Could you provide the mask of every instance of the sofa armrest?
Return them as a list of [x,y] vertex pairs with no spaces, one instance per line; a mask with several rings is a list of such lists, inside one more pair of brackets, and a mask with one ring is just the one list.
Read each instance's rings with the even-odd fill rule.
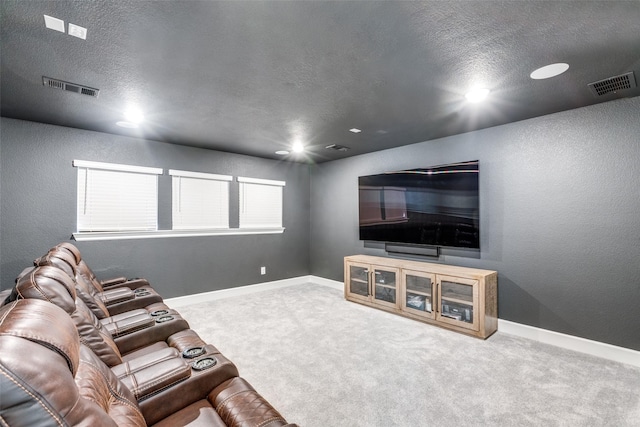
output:
[[120,380],[132,391],[136,399],[140,401],[180,382],[187,380],[191,375],[191,367],[185,360],[180,357],[172,357],[155,363],[152,365],[139,369],[134,372],[130,372],[123,376],[120,376]]
[[117,288],[107,290],[99,294],[99,296],[102,301],[107,307],[109,310],[109,306],[118,303],[125,301],[134,299],[135,297],[134,291],[128,288]]
[[[133,294],[133,298],[119,301],[111,303],[106,306],[111,316],[123,313],[127,311],[144,308],[150,305],[157,303],[162,302],[162,298],[156,291],[151,288],[139,288],[136,290],[132,290],[128,288],[121,288],[123,293],[130,292]],[[110,290],[106,292],[113,292]],[[113,291],[119,290],[118,288]]]
[[[203,370],[199,371],[192,369],[191,377],[140,401],[139,406],[148,425],[152,425],[174,413],[200,400],[205,399],[212,389],[230,379],[238,376],[238,371],[234,364],[221,354],[207,352],[206,354],[197,358],[188,360],[190,366],[205,358],[213,358],[216,363]],[[207,349],[212,348],[207,345]]]
[[159,363],[164,361],[181,357],[180,353],[174,348],[164,348],[144,355],[112,367],[111,369],[119,379],[141,370],[150,368]]
[[114,340],[121,354],[129,353],[135,350],[158,342],[165,341],[172,335],[189,328],[187,321],[177,314],[172,314],[161,316],[151,316],[156,323],[145,329],[119,336]]
[[116,315],[107,317],[100,319],[101,324],[105,325],[106,324],[123,320],[136,316],[143,314],[151,314],[147,310],[143,309],[136,309]]
[[122,277],[118,277],[110,279],[100,281],[101,287],[106,288],[111,287],[122,283],[127,281],[128,279],[124,276],[120,276]]
[[[282,415],[243,378],[237,377],[229,380],[219,385],[209,394],[208,399],[218,414],[224,421],[228,427],[241,427],[250,423],[252,425],[268,425],[271,427],[283,427],[289,425]],[[256,419],[256,414],[260,414],[260,419]]]
[[209,353],[220,353],[217,349],[211,345],[203,341],[196,332],[190,329],[187,329],[171,335],[167,340],[167,344],[172,347],[177,349],[181,353],[186,350],[192,348],[209,346]]
[[100,282],[104,290],[105,289],[124,288],[128,288],[133,290],[145,286],[150,286],[149,282],[145,279],[141,278],[137,278],[127,279],[123,277],[120,278],[102,281]]
[[156,323],[155,319],[147,313],[141,314],[118,320],[113,320],[108,322],[101,318],[101,322],[103,326],[111,335],[114,339],[138,331],[153,327]]

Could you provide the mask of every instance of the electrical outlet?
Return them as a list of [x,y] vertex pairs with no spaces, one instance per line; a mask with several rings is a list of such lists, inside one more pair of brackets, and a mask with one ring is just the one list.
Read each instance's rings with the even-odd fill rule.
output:
[[266,273],[266,267],[264,266],[262,266],[260,270],[260,274],[263,275],[267,274]]

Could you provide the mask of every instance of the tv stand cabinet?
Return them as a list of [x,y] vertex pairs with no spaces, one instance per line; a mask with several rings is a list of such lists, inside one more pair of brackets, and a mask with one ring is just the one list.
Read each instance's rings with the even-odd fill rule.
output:
[[400,315],[484,339],[497,332],[497,272],[493,271],[423,262],[362,255],[355,255],[344,258],[345,299]]

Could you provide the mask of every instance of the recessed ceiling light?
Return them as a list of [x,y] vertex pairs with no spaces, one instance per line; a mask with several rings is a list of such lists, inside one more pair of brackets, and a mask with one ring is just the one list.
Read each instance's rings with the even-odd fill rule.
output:
[[293,145],[292,147],[292,151],[296,153],[300,153],[304,151],[304,147],[302,143],[300,141],[296,141]]
[[350,132],[355,133],[360,133],[361,131],[361,130],[356,128],[353,128],[349,129]]
[[115,123],[117,124],[116,125],[120,126],[120,127],[133,129],[134,128],[138,128],[138,124],[133,122],[127,121],[119,121]]
[[65,28],[64,21],[60,19],[46,15],[44,15],[45,22],[45,26],[50,29],[54,30],[65,33]]
[[288,155],[289,153],[289,151],[285,150],[278,150],[280,151],[276,151],[275,154],[280,155]]
[[490,92],[490,90],[486,88],[475,88],[465,94],[465,96],[468,101],[469,102],[473,103],[477,103],[482,101],[486,99],[486,98]]
[[537,69],[533,71],[529,76],[533,79],[545,79],[553,77],[559,75],[563,73],[569,69],[569,65],[566,63],[555,63]]
[[126,121],[131,122],[137,124],[141,123],[144,119],[144,116],[142,112],[138,109],[134,107],[131,107],[125,111],[124,116]]
[[129,107],[124,113],[124,120],[116,122],[116,125],[126,128],[138,128],[139,124],[144,121],[144,116],[140,110],[135,107]]
[[87,29],[83,27],[70,23],[69,22],[68,30],[68,34],[77,37],[81,39],[86,40],[87,33]]

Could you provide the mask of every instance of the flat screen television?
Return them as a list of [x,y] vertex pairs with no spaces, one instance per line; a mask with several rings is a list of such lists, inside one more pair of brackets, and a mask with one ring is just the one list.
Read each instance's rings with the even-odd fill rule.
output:
[[463,162],[417,169],[398,171],[359,177],[359,226],[360,240],[431,246],[469,248],[480,249],[479,212],[479,161]]

